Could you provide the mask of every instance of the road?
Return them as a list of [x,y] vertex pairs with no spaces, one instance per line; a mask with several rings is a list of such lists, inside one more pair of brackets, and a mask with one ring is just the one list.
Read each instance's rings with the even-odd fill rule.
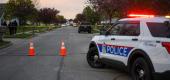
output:
[[[86,54],[88,50],[88,46],[90,42],[91,38],[96,34],[89,34],[85,33],[79,34],[77,32],[77,28],[69,27],[65,27],[47,33],[41,34],[36,37],[35,37],[31,40],[33,41],[36,52],[36,56],[32,57],[26,56],[28,55],[29,43],[30,40],[26,39],[7,39],[13,42],[13,45],[0,51],[0,80],[130,80],[129,76],[124,72],[122,72],[118,70],[110,68],[100,69],[94,69],[90,67],[87,63],[86,58]],[[61,45],[61,41],[64,41],[67,49],[68,53],[67,57],[63,58],[59,56],[59,52]]]

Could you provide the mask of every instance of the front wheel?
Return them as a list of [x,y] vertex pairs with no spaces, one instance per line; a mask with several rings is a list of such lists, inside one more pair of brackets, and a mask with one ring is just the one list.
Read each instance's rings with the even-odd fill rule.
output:
[[130,71],[132,78],[132,80],[152,80],[151,75],[151,70],[149,66],[145,60],[146,59],[141,58],[137,58],[133,63]]
[[104,66],[104,65],[99,58],[98,52],[96,47],[91,47],[93,48],[90,48],[87,54],[87,58],[86,56],[88,64],[93,68],[103,68]]

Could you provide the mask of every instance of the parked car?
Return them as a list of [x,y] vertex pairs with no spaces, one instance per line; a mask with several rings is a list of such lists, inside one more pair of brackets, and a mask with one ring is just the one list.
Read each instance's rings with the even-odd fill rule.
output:
[[61,24],[61,27],[66,27],[68,25],[64,24]]
[[91,24],[88,22],[82,22],[79,27],[78,32],[78,33],[85,32],[91,33],[92,31]]

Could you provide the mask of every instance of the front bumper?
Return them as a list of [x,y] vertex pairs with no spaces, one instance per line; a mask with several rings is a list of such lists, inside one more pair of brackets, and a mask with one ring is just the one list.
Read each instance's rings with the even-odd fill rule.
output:
[[165,71],[167,72],[159,73],[154,73],[153,76],[154,80],[170,80],[170,71]]

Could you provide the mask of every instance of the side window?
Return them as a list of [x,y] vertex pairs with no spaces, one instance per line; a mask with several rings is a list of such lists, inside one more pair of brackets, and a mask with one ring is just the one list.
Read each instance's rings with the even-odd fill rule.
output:
[[140,34],[140,28],[139,23],[128,23],[122,24],[124,23],[121,23],[117,24],[115,27],[114,25],[110,31],[110,34],[113,35],[127,36],[139,36]]
[[138,23],[129,23],[125,24],[125,26],[121,28],[119,35],[126,36],[139,36],[140,34],[140,27]]
[[168,37],[169,39],[170,35],[170,27],[166,25],[163,23],[149,22],[147,22],[147,25],[153,37],[162,37],[167,38]]
[[110,29],[110,34],[113,35],[119,35],[120,33],[121,28],[122,29],[123,26],[124,28],[124,24],[118,23],[120,24],[118,24],[114,26]]

